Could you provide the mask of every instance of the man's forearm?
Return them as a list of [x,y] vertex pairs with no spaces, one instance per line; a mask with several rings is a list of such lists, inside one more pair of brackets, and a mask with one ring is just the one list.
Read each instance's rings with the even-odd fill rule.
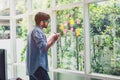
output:
[[47,43],[47,45],[45,49],[47,51],[52,45],[55,41],[54,38],[51,38]]
[[54,34],[50,40],[48,41],[47,46],[45,49],[46,51],[51,47],[54,42],[55,44],[56,39],[57,40],[60,35],[61,34]]

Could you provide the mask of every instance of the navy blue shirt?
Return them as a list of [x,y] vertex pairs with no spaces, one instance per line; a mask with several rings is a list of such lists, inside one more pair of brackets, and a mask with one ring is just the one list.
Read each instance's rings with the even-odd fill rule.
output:
[[27,53],[26,57],[27,61],[27,73],[28,75],[32,75],[37,69],[39,67],[41,67],[47,71],[49,70],[48,67],[48,53],[49,52],[45,51],[45,49],[47,45],[47,41],[45,33],[41,30],[43,29],[38,26],[36,26],[30,33],[28,36],[27,43]]

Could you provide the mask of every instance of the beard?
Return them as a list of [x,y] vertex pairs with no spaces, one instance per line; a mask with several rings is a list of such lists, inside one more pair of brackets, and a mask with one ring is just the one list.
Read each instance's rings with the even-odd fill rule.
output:
[[48,23],[47,25],[44,21],[42,25],[39,25],[43,28],[47,28],[48,27]]
[[44,28],[47,28],[47,25],[43,25]]
[[49,27],[47,26],[49,25],[44,23],[43,26],[45,28]]

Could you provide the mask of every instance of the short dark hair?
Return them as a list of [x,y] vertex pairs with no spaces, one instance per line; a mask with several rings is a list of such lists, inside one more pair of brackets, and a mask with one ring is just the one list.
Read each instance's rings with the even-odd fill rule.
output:
[[35,16],[34,20],[35,20],[36,25],[39,25],[40,21],[46,20],[50,19],[50,18],[49,14],[41,12],[38,12]]

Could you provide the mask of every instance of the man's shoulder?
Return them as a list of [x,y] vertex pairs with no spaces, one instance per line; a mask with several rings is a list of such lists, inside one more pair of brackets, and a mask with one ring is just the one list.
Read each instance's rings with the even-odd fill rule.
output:
[[36,25],[32,31],[35,32],[33,31],[37,32],[35,31],[42,32],[42,30],[38,27]]
[[40,29],[38,28],[40,27],[35,27],[32,31],[33,32],[30,34],[35,34],[44,35],[44,32]]

